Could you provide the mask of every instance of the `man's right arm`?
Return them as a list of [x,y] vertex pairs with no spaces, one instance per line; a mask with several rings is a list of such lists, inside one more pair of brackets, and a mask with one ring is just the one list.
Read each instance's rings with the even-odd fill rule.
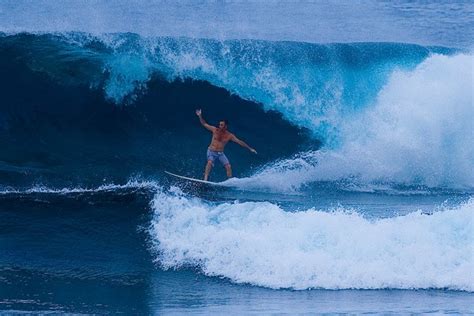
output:
[[230,140],[251,151],[252,153],[257,154],[257,151],[253,148],[251,147],[243,141],[239,139],[233,134],[232,135],[230,139]]
[[214,132],[216,128],[215,127],[208,124],[206,122],[203,118],[201,109],[197,109],[196,112],[196,114],[199,118],[201,124],[207,129],[212,132]]

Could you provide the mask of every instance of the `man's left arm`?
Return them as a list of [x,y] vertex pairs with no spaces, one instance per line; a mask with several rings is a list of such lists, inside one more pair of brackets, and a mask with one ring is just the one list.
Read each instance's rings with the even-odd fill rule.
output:
[[253,148],[251,147],[243,141],[239,139],[234,135],[233,134],[230,140],[251,151],[252,153],[257,154],[257,151]]

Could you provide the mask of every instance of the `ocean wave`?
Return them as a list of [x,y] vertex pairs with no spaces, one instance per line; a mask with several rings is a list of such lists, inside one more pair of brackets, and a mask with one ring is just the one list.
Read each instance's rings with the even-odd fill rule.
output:
[[193,266],[209,276],[225,277],[236,283],[244,283],[272,288],[313,289],[448,289],[474,292],[473,258],[472,247],[474,243],[473,220],[474,203],[472,199],[461,205],[451,208],[441,207],[430,216],[415,210],[408,215],[384,219],[368,220],[352,210],[339,208],[328,211],[313,209],[296,212],[286,212],[277,205],[267,202],[225,203],[216,205],[183,195],[179,190],[173,189],[169,192],[159,191],[152,202],[154,216],[149,231],[157,264],[166,269],[176,269]]
[[[0,131],[14,134],[20,141],[9,144],[10,138],[5,136],[5,147],[20,146],[20,153],[8,153],[4,159],[10,171],[32,166],[48,167],[77,159],[69,154],[82,147],[89,147],[91,164],[104,163],[132,152],[132,157],[118,158],[118,164],[141,162],[131,172],[145,172],[153,162],[172,170],[184,170],[201,163],[195,157],[195,143],[189,144],[189,135],[193,133],[192,126],[180,111],[192,114],[193,107],[211,104],[209,113],[233,113],[243,135],[258,141],[249,140],[263,155],[258,156],[260,166],[268,164],[251,178],[250,183],[273,188],[295,190],[311,181],[341,181],[372,183],[376,182],[437,187],[474,187],[472,137],[472,82],[470,74],[472,55],[454,49],[398,43],[348,43],[318,44],[248,40],[219,40],[161,37],[146,37],[135,34],[105,34],[65,33],[61,34],[26,34],[4,35],[0,37],[0,53],[2,57],[23,82],[35,82],[32,92],[50,91],[45,100],[35,95],[35,102],[18,96],[24,95],[10,86],[12,77],[1,78],[6,101],[0,114]],[[168,153],[156,149],[168,146],[170,138],[177,144],[187,144]],[[221,97],[218,86],[242,98],[237,101],[228,95]],[[239,164],[256,169],[256,164],[249,159],[238,159]],[[190,157],[170,165],[169,156]],[[183,81],[182,95],[178,98],[172,92]],[[80,95],[77,102],[65,107],[64,102],[71,102],[69,95]],[[57,87],[43,83],[44,75],[57,82]],[[195,104],[184,96],[198,96],[201,104]],[[315,141],[309,141],[304,131],[308,131]],[[42,153],[29,152],[37,145]],[[20,156],[25,161],[9,163]],[[295,159],[283,159],[299,152]],[[28,67],[32,72],[27,74],[22,67]],[[109,174],[122,172],[114,168]],[[51,144],[56,148],[46,148],[45,144]],[[282,117],[272,116],[277,111]]]

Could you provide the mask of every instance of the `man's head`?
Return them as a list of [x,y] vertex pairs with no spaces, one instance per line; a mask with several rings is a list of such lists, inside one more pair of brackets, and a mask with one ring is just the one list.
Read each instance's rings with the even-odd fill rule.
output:
[[224,130],[226,130],[228,126],[228,122],[225,118],[224,120],[219,121],[219,129]]

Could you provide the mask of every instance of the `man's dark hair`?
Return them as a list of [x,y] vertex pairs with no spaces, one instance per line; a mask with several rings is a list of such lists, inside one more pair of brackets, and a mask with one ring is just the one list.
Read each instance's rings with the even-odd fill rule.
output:
[[228,120],[227,119],[223,119],[219,121],[226,123],[225,124],[227,127],[229,124]]

